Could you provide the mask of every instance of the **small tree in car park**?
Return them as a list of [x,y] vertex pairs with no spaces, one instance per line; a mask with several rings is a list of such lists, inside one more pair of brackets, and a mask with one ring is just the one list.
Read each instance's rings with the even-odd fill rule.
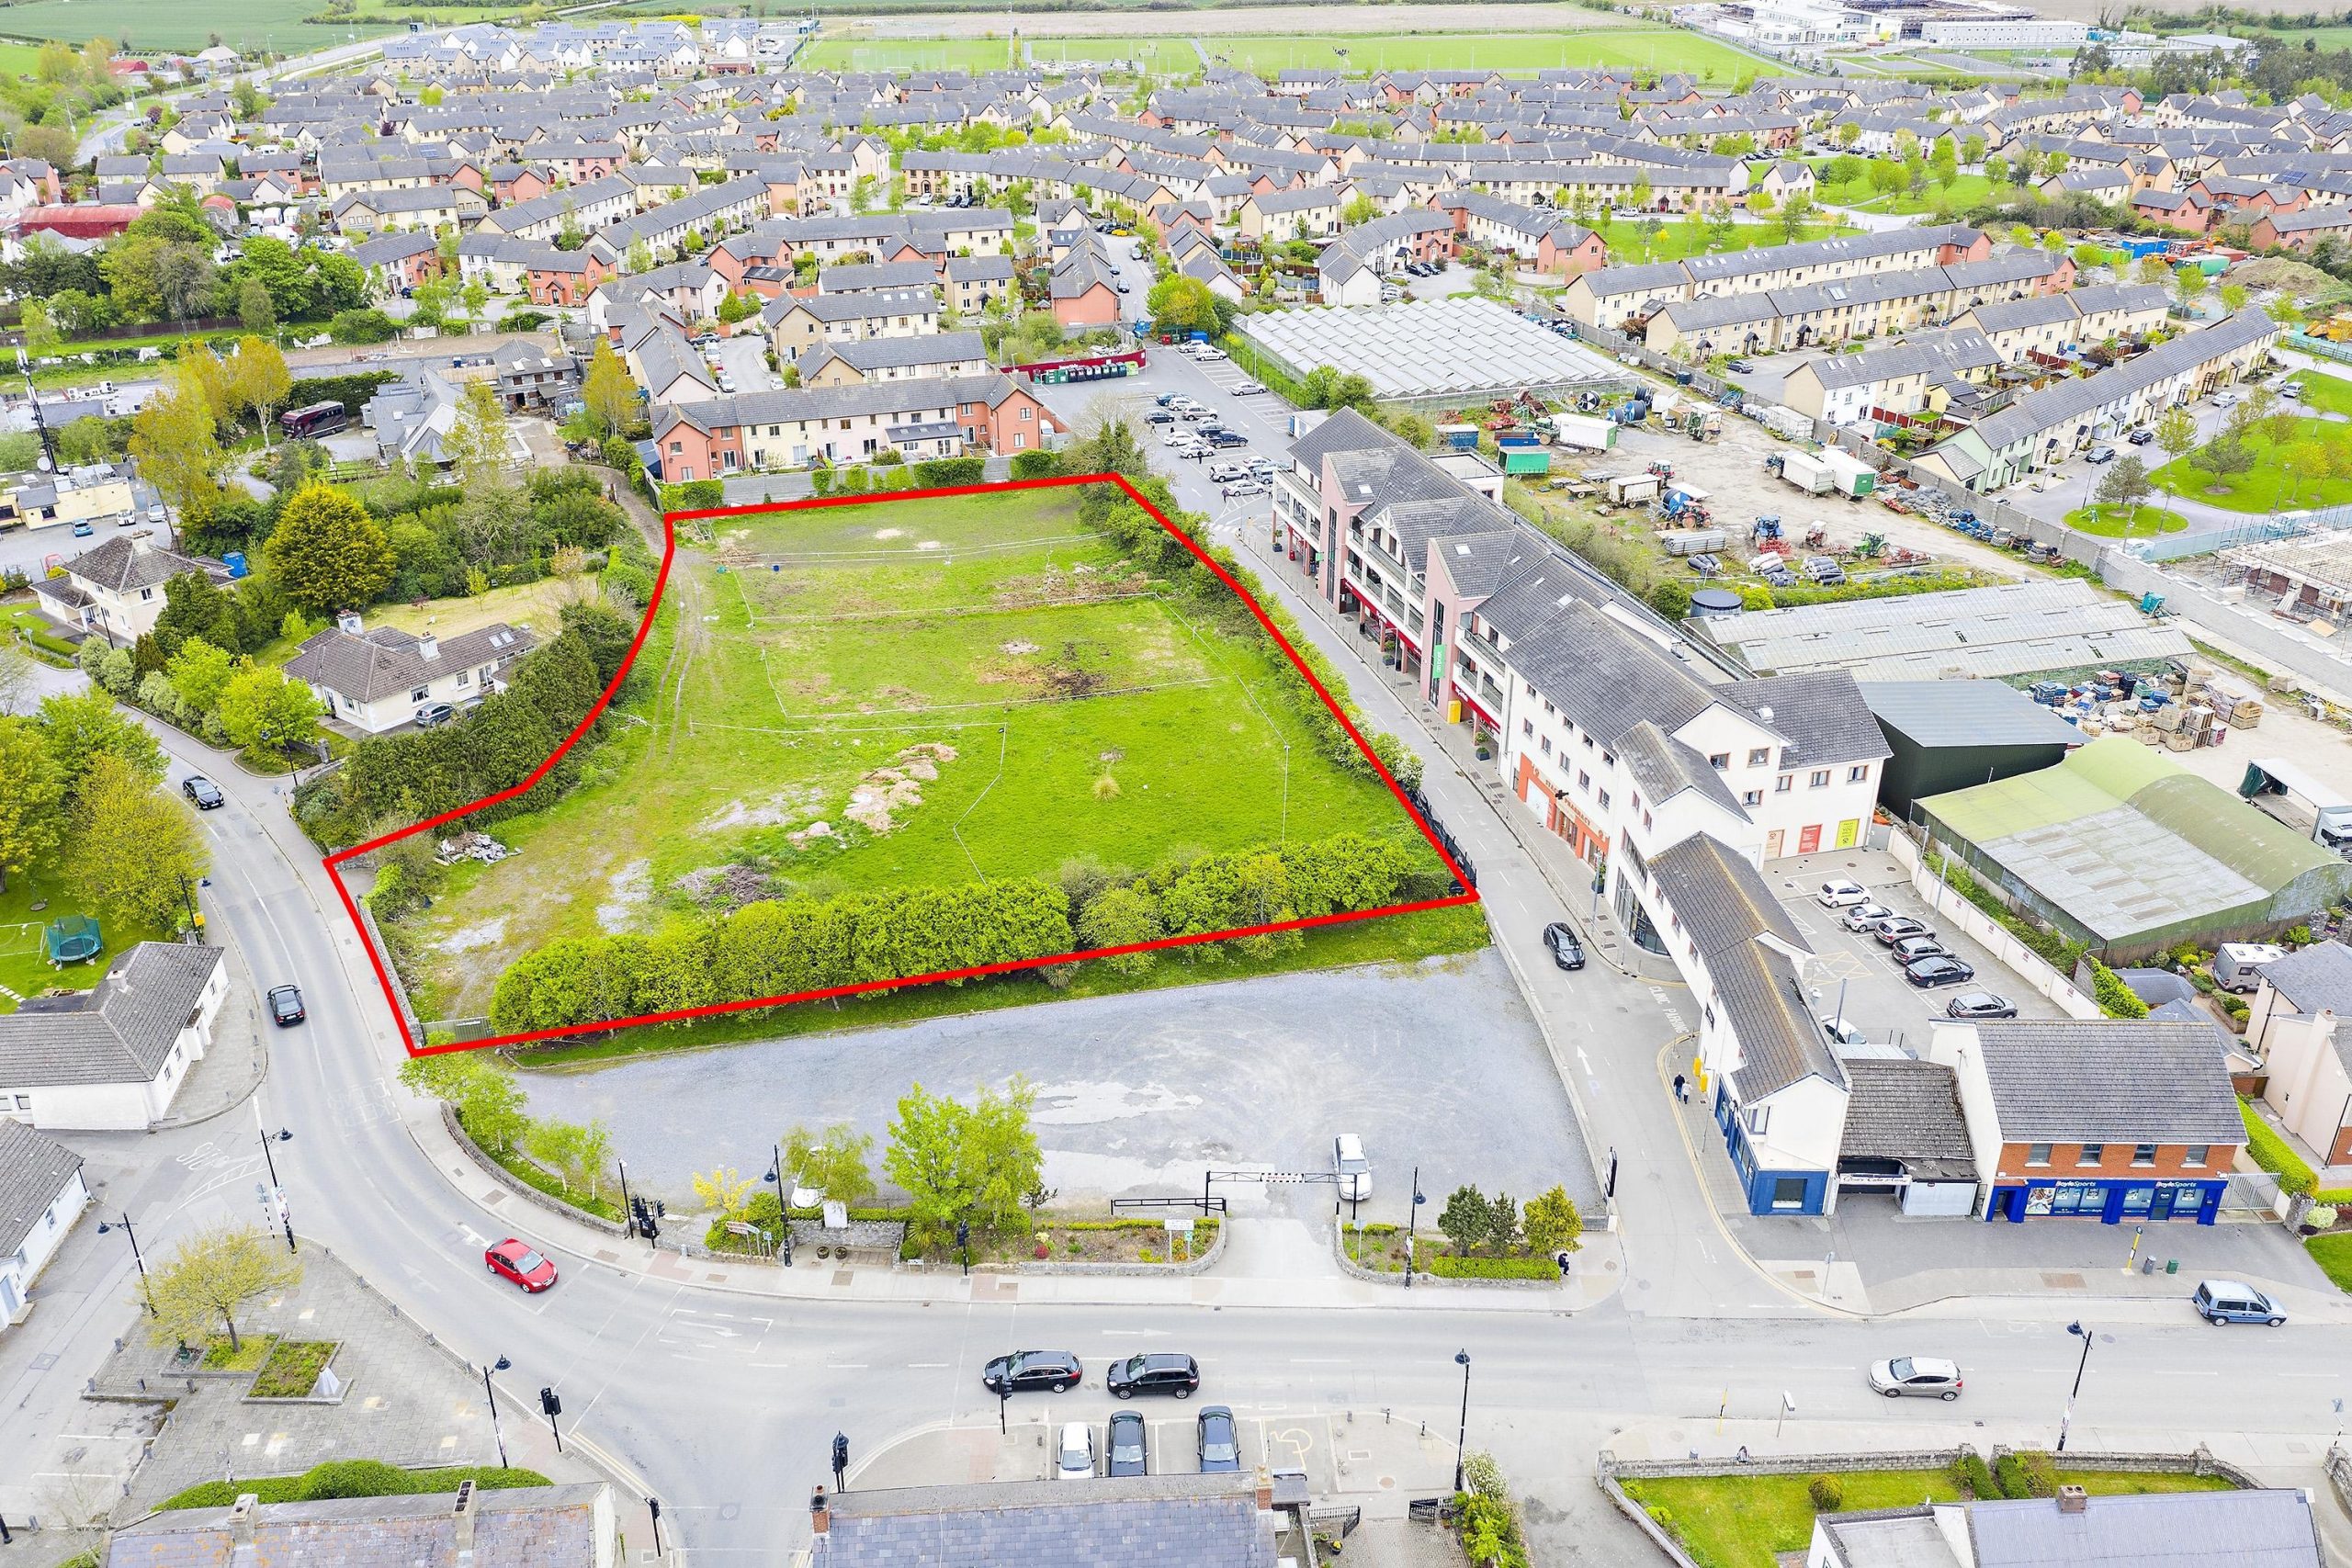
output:
[[869,1134],[858,1134],[848,1122],[830,1124],[820,1134],[804,1125],[795,1125],[781,1143],[784,1168],[781,1177],[791,1183],[821,1192],[826,1198],[854,1206],[873,1194],[875,1188],[867,1159],[875,1139]]
[[1530,1249],[1548,1256],[1579,1249],[1583,1224],[1579,1212],[1561,1184],[1556,1184],[1526,1204],[1523,1218],[1524,1235]]
[[1498,1256],[1509,1255],[1521,1238],[1521,1221],[1518,1203],[1509,1193],[1499,1193],[1489,1202],[1488,1224],[1485,1239]]

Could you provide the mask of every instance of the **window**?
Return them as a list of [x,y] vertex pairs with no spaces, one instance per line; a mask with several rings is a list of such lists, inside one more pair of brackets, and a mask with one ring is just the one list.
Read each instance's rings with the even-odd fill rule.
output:
[[457,674],[455,683],[461,688],[469,685],[470,682],[470,671],[460,671]]
[[1605,789],[1599,792],[1597,798],[1599,805],[1604,811],[1611,806],[1611,796]]
[[2048,1166],[2051,1162],[2052,1152],[2052,1145],[2047,1142],[2030,1144],[2028,1150],[2027,1164],[2030,1166]]
[[1590,780],[1589,773],[1579,770],[1577,775],[1577,784],[1579,791],[1589,791],[1590,787]]
[[1830,770],[1816,770],[1810,774],[1809,787],[1816,788],[1828,786],[1830,780]]
[[1522,736],[1532,736],[1534,732],[1532,718],[1522,718]]
[[1710,765],[1717,771],[1727,771],[1729,764],[1729,753],[1718,753],[1709,755]]
[[1870,773],[1868,764],[1859,764],[1849,768],[1848,775],[1848,783],[1858,783],[1865,781]]
[[[2187,1145],[2182,1164],[2189,1168],[2202,1168],[2210,1162],[2210,1145]],[[24,1102],[20,1097],[20,1105]]]
[[1770,1109],[1768,1105],[1749,1108],[1747,1113],[1747,1127],[1751,1134],[1760,1135],[1768,1132],[1770,1117]]
[[411,699],[414,702],[421,702],[425,700],[429,694],[429,687],[420,687],[413,690]]
[[31,1098],[28,1095],[19,1094],[15,1097],[16,1109],[29,1111],[32,1107]]
[[2153,1166],[2155,1160],[2156,1145],[2153,1143],[2141,1143],[2134,1145],[2132,1162],[2134,1166]]
[[1539,739],[1539,747],[1541,754],[1547,757],[1551,755],[1553,747],[1551,738],[1547,735]]
[[2104,1145],[2098,1143],[2086,1143],[2080,1146],[2076,1163],[2080,1166],[2096,1167],[2104,1163]]
[[1788,793],[1793,790],[1793,774],[1783,774],[1778,775],[1775,784],[1775,793]]
[[1750,807],[1760,807],[1763,797],[1763,792],[1759,790],[1747,790],[1743,793],[1742,799],[1743,806]]
[[1754,748],[1747,752],[1747,765],[1751,767],[1764,766],[1769,764],[1770,752],[1769,748]]
[[141,598],[142,602],[153,601],[154,590],[151,587],[141,589]]

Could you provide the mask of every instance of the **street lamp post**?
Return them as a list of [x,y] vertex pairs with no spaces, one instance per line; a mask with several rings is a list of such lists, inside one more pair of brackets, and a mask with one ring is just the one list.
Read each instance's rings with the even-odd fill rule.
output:
[[1417,1164],[1413,1168],[1411,1198],[1408,1209],[1408,1241],[1405,1274],[1405,1288],[1411,1289],[1417,1258],[1417,1231],[1418,1209],[1427,1201],[1419,1185]]
[[1466,1349],[1458,1350],[1453,1359],[1463,1370],[1463,1394],[1457,1438],[1457,1458],[1453,1480],[1453,1489],[1458,1495],[1464,1488],[1464,1461],[1466,1446],[1466,1423],[1471,1359]]
[[[274,1164],[273,1137],[261,1123],[259,1107],[256,1100],[255,1109],[257,1130],[270,1179],[270,1183],[289,1253],[298,1251],[290,1222],[290,1212]],[[282,1128],[274,1137],[277,1142],[290,1141],[293,1135],[288,1129]]]
[[2068,1324],[2067,1332],[2080,1337],[2083,1342],[2076,1375],[2064,1407],[2056,1451],[2063,1452],[2065,1449],[2073,1413],[2082,1384],[2092,1341],[2092,1333],[2078,1321]]
[[118,1222],[112,1224],[101,1223],[97,1227],[100,1234],[106,1234],[119,1224],[130,1240],[135,1261],[142,1281],[142,1296],[151,1317],[159,1317],[159,1313],[153,1301],[149,1277],[131,1222],[125,1211]]
[[492,1371],[509,1370],[512,1364],[509,1359],[501,1355],[492,1366],[485,1366],[482,1371],[486,1399],[489,1408],[501,1469],[507,1468],[508,1461],[495,1403],[495,1396],[492,1382]]
[[773,1166],[764,1179],[776,1185],[779,1202],[778,1239],[775,1248],[782,1265],[789,1268],[792,1263],[792,1237],[790,1228],[790,1185],[786,1179],[781,1158],[780,1145],[772,1143]]

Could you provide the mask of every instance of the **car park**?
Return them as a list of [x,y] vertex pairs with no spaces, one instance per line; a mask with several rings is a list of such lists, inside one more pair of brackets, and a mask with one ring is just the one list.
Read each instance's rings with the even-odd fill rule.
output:
[[1872,933],[1882,944],[1890,946],[1905,938],[1917,936],[1932,936],[1937,934],[1921,920],[1904,916],[1889,916],[1876,922],[1871,928]]
[[1933,935],[1904,937],[1890,945],[1890,955],[1898,964],[1907,964],[1921,958],[1949,954],[1949,950]]
[[1112,1363],[1105,1370],[1104,1387],[1119,1399],[1130,1399],[1139,1394],[1166,1394],[1181,1400],[1188,1398],[1199,1388],[1200,1377],[1198,1362],[1190,1355],[1172,1352],[1150,1352],[1133,1356]]
[[1841,919],[1844,928],[1850,931],[1860,932],[1870,929],[1879,920],[1891,918],[1893,911],[1885,907],[1870,901],[1849,908]]
[[1937,954],[1921,958],[1905,964],[1902,971],[1906,982],[1922,989],[1968,982],[1975,977],[1972,966],[1948,954]]
[[1582,970],[1587,961],[1586,954],[1573,930],[1564,922],[1553,922],[1544,929],[1543,939],[1557,967],[1568,971]]
[[1196,1424],[1196,1447],[1199,1471],[1203,1473],[1238,1472],[1241,1468],[1237,1428],[1232,1412],[1226,1406],[1211,1405],[1200,1411]]
[[1047,1390],[1058,1393],[1077,1385],[1083,1378],[1082,1361],[1071,1352],[1052,1350],[1032,1350],[992,1359],[983,1369],[983,1384],[992,1392],[1004,1394]]
[[203,775],[190,775],[182,784],[183,795],[200,810],[217,809],[225,803],[225,798],[216,784]]
[[1131,1411],[1114,1412],[1109,1421],[1106,1472],[1110,1477],[1140,1476],[1148,1474],[1148,1425],[1140,1415]]
[[2014,1018],[2018,1016],[2018,1009],[2015,1003],[1994,992],[1976,990],[1961,994],[1947,1003],[1945,1011],[1948,1017],[1965,1020]]
[[279,1027],[288,1027],[305,1021],[307,1014],[299,987],[289,983],[274,987],[266,993],[266,998],[274,1022]]
[[1372,1190],[1372,1176],[1360,1137],[1354,1134],[1340,1134],[1333,1139],[1333,1169],[1337,1177],[1338,1196],[1344,1201],[1360,1201],[1370,1198]]
[[558,1271],[554,1264],[527,1244],[510,1236],[487,1248],[484,1255],[486,1264],[491,1271],[517,1285],[527,1293],[537,1293],[549,1288],[557,1281]]
[[1824,907],[1834,908],[1847,908],[1865,903],[1869,900],[1868,889],[1857,882],[1840,879],[1826,882],[1816,895],[1816,901]]
[[2264,1292],[2244,1283],[2229,1280],[2211,1279],[2199,1282],[2191,1299],[2194,1308],[2206,1321],[2217,1326],[2237,1324],[2259,1323],[2271,1326],[2282,1326],[2288,1317],[2283,1308]]
[[1913,1397],[1935,1397],[1948,1403],[1958,1399],[1964,1382],[1957,1364],[1945,1359],[1905,1357],[1873,1363],[1867,1377],[1873,1391],[1888,1398]]
[[1094,1436],[1091,1424],[1080,1422],[1064,1424],[1060,1430],[1056,1451],[1056,1479],[1067,1481],[1093,1479],[1095,1472]]

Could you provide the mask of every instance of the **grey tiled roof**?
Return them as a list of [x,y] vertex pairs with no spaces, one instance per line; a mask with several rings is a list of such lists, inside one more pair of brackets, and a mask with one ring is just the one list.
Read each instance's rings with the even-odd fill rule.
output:
[[1840,1151],[1841,1157],[1901,1160],[1912,1175],[1958,1177],[1975,1171],[1973,1152],[1959,1101],[1955,1074],[1948,1066],[1908,1058],[1856,1057],[1845,1061],[1850,1093]]
[[997,1483],[845,1493],[833,1497],[828,1531],[814,1538],[813,1562],[820,1568],[909,1568],[915,1564],[953,1564],[956,1568],[1091,1568],[1109,1563],[1166,1564],[1170,1568],[1274,1568],[1273,1516],[1259,1513],[1253,1476],[1182,1474],[1094,1481],[1079,1489],[1058,1482]]
[[[1707,687],[1646,639],[1618,624],[1586,599],[1584,585],[1561,570],[1548,570],[1499,592],[1478,610],[1482,618],[1492,618],[1512,640],[1506,652],[1514,669],[1577,726],[1612,746],[1635,725],[1647,720],[1669,735],[1679,730],[1720,697],[1723,689]],[[1565,606],[1553,604],[1555,595],[1577,594]]]
[[0,1117],[0,1258],[15,1253],[22,1247],[32,1229],[84,1163],[81,1156],[23,1122]]
[[2319,1568],[2324,1561],[2309,1497],[2300,1489],[2280,1489],[2090,1496],[2081,1513],[2064,1513],[2055,1499],[1974,1502],[1967,1509],[1976,1568],[2034,1568],[2060,1563],[2080,1568]]
[[[471,1501],[476,1540],[470,1559],[458,1551],[453,1495],[446,1494],[260,1505],[254,1511],[254,1563],[334,1563],[335,1568],[404,1568],[466,1562],[505,1568],[577,1568],[606,1559],[600,1535],[611,1518],[605,1484],[599,1483],[476,1492]],[[161,1512],[116,1531],[106,1558],[107,1568],[184,1568],[249,1561],[234,1548],[230,1507]]]
[[198,999],[222,961],[221,949],[145,941],[123,954],[94,991],[28,999],[17,1012],[0,1018],[0,1081],[22,1087],[94,1084],[150,1083],[155,1079],[173,1043],[196,1010]]
[[844,342],[822,342],[808,351],[799,366],[804,378],[813,375],[828,359],[840,358],[862,374],[872,370],[973,362],[985,366],[988,355],[978,332],[954,332],[914,335],[881,337]]
[[191,571],[206,572],[217,581],[226,580],[227,568],[206,558],[186,556],[157,546],[141,549],[143,539],[125,533],[64,563],[70,575],[119,593],[164,584],[174,576]]
[[1791,743],[1783,764],[1808,767],[1873,761],[1888,757],[1892,752],[1850,671],[1836,670],[1763,677],[1717,689],[1724,701],[1758,718]]
[[1644,719],[1617,738],[1615,747],[1645,803],[1654,804],[1667,800],[1686,788],[1694,789],[1734,814],[1745,814],[1720,773],[1694,749],[1666,734],[1654,723]]
[[364,703],[424,684],[432,679],[456,671],[499,666],[526,653],[535,645],[530,634],[500,622],[438,641],[434,660],[423,657],[423,639],[414,634],[390,627],[379,627],[356,635],[333,627],[309,638],[285,668],[289,676]]
[[2211,1031],[2195,1024],[2136,1021],[2018,1020],[1981,1021],[1974,1027],[2003,1139],[2009,1141],[2095,1141],[2234,1145],[2245,1142],[2245,1130],[2223,1061],[2215,1053]]
[[2300,1013],[2312,1014],[2326,1008],[2346,1021],[2346,1032],[2352,1033],[2352,950],[2340,942],[2330,941],[2297,951],[2264,966],[2263,976]]

